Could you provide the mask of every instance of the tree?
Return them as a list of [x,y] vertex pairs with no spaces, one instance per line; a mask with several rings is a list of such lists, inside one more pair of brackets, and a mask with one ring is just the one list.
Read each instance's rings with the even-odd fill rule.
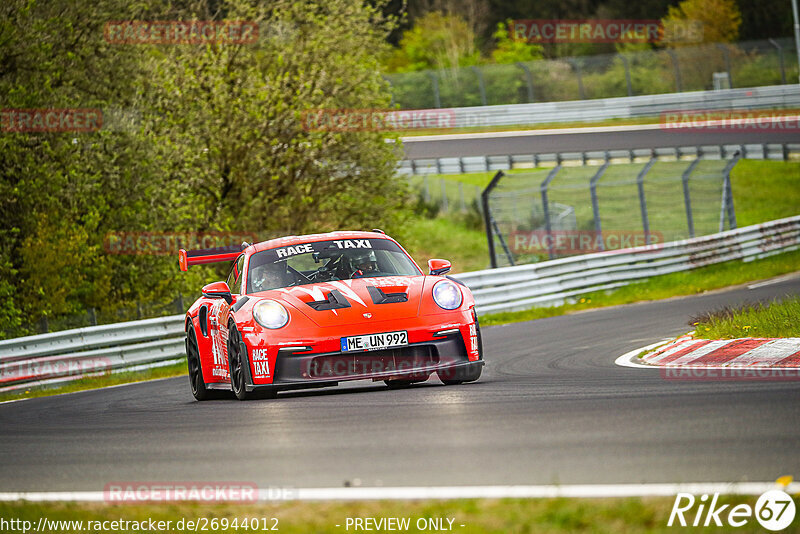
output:
[[[665,31],[679,33],[691,28],[691,24],[700,23],[702,30],[702,42],[710,43],[733,42],[738,38],[740,26],[742,22],[741,13],[734,0],[683,0],[677,7],[673,6],[669,7],[667,16],[662,19]],[[667,43],[672,46],[689,45],[696,45],[692,38],[683,42],[678,35],[676,40]]]
[[390,71],[404,72],[431,69],[442,70],[477,64],[481,58],[476,43],[475,35],[465,20],[458,15],[432,11],[419,18],[411,29],[404,32],[400,42],[400,46],[387,61],[387,66]]

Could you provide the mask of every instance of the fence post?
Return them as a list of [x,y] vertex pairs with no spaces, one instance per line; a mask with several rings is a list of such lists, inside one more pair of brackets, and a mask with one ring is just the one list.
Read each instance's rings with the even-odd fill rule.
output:
[[487,186],[481,193],[481,201],[486,234],[487,238],[490,257],[491,268],[497,268],[497,261],[494,243],[494,226],[489,205],[489,196],[491,192],[496,186],[499,181],[504,175],[503,171],[498,171]]
[[423,198],[425,202],[430,202],[431,198],[428,180],[428,175],[424,173],[423,178]]
[[729,84],[731,89],[735,87],[733,82],[731,66],[729,50],[721,43],[716,43],[717,48],[723,51],[726,66],[726,70],[728,75]]
[[605,248],[602,237],[601,221],[599,211],[599,204],[596,191],[598,182],[606,170],[610,163],[607,159],[605,162],[590,180],[590,189],[592,206],[594,218],[594,223],[597,241],[600,245],[600,250],[605,250]]
[[39,327],[40,333],[47,333],[49,332],[49,328],[47,316],[43,315],[40,319],[39,323]]
[[476,74],[479,84],[479,90],[481,98],[482,105],[485,106],[487,105],[487,98],[485,84],[483,75],[479,68],[473,65],[469,68]]
[[651,245],[651,239],[649,223],[644,186],[644,179],[646,175],[657,161],[656,157],[652,157],[645,166],[639,173],[637,176],[637,183],[641,214],[643,226],[643,230],[645,234],[646,245]]
[[728,163],[723,171],[723,194],[719,227],[719,232],[724,231],[724,226],[726,217],[730,229],[735,229],[737,226],[733,202],[733,198],[731,186],[730,174],[733,168],[738,162],[741,157],[741,153],[737,151],[734,155],[732,160]]
[[478,200],[477,204],[478,210],[481,214],[482,216],[483,214],[483,206],[482,202],[480,202],[482,190],[478,185],[474,186],[475,190],[475,195],[474,200]]
[[554,255],[551,220],[549,212],[548,193],[549,185],[561,169],[561,165],[559,162],[548,174],[545,180],[541,183],[540,187],[543,209],[543,213],[545,221],[545,228],[547,236],[548,246],[548,255],[550,259],[554,259],[555,253]]
[[448,211],[448,199],[446,187],[445,179],[440,179],[440,185],[442,198],[441,199],[441,207],[442,211]]
[[184,302],[182,293],[179,293],[177,299],[177,308],[178,314],[182,314],[185,310],[184,306]]
[[700,161],[699,153],[698,157],[694,160],[691,163],[683,173],[682,176],[683,191],[689,236],[691,238],[695,237],[695,233],[691,203],[689,185],[689,178],[694,169]]
[[432,81],[432,86],[434,94],[434,104],[436,108],[441,108],[441,102],[439,86],[439,81],[437,76],[434,72],[430,71],[426,71],[426,73]]
[[463,182],[459,181],[457,183],[460,202],[460,209],[462,212],[466,212],[467,210],[464,193],[463,186]]
[[89,321],[91,326],[97,326],[97,321],[96,312],[95,308],[92,307],[88,309],[88,315]]
[[585,100],[586,98],[584,86],[582,80],[582,70],[579,62],[574,58],[568,58],[567,62],[572,65],[575,70],[577,78],[579,91],[579,95],[581,100]]
[[517,62],[516,65],[524,71],[525,75],[526,83],[527,87],[528,103],[535,103],[534,91],[532,79],[532,75],[528,66],[521,62]]
[[767,40],[776,48],[778,52],[779,62],[781,74],[782,84],[786,84],[786,76],[785,69],[783,48],[778,42],[771,38]]
[[624,56],[626,55],[620,53],[618,55],[622,61],[624,66],[627,90],[627,96],[633,96],[631,77],[628,59]]
[[669,55],[672,61],[674,69],[676,86],[676,92],[682,92],[682,82],[680,70],[679,63],[677,56],[673,50],[667,49],[666,51]]

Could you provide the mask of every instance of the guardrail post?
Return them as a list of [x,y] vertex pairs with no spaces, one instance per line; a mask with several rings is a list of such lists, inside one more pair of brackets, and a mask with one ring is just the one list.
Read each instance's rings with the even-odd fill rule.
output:
[[689,178],[694,169],[700,161],[699,157],[694,160],[691,163],[682,175],[682,180],[685,206],[689,236],[691,238],[695,237],[695,232],[694,227],[689,185]]
[[548,174],[545,180],[541,183],[540,187],[543,209],[543,213],[545,221],[545,227],[548,245],[548,255],[551,260],[555,257],[553,246],[552,230],[548,200],[548,190],[551,182],[561,169],[560,161]]
[[737,151],[734,155],[733,159],[728,163],[723,171],[723,193],[721,210],[720,214],[719,233],[725,230],[724,226],[726,217],[730,229],[735,229],[737,226],[734,207],[730,176],[731,171],[741,158],[741,154]]
[[576,59],[572,58],[568,58],[567,62],[572,65],[575,70],[577,78],[579,91],[579,95],[581,100],[585,100],[586,98],[585,91],[582,79],[582,70],[580,64]]
[[602,232],[600,215],[599,210],[599,204],[596,191],[598,182],[606,170],[610,163],[607,159],[605,162],[590,180],[590,189],[592,206],[594,219],[594,223],[597,241],[600,246],[600,250],[605,250],[605,248],[602,237]]
[[482,105],[485,106],[487,105],[487,98],[484,78],[482,73],[479,68],[473,65],[469,68],[476,74],[479,84],[479,88],[481,99]]
[[778,42],[771,38],[767,40],[777,49],[778,53],[782,84],[786,84],[786,78],[784,58],[783,48]]
[[440,179],[440,185],[442,198],[440,203],[442,211],[448,211],[448,198],[447,193],[446,184],[444,179]]
[[643,230],[645,234],[646,245],[651,245],[651,239],[649,223],[644,186],[644,179],[646,175],[657,161],[656,157],[652,157],[645,166],[639,173],[636,178],[637,183],[640,208],[643,226]]
[[516,66],[520,68],[524,71],[525,75],[526,83],[527,87],[528,103],[535,103],[532,75],[528,66],[521,62],[517,62]]
[[676,87],[676,92],[682,92],[682,82],[680,70],[679,63],[677,56],[673,50],[667,49],[666,51],[669,55],[671,59],[673,64],[675,77]]
[[627,92],[627,96],[633,96],[631,77],[628,59],[626,58],[624,54],[618,54],[618,55],[623,63],[625,73]]
[[733,83],[731,66],[729,50],[721,43],[717,43],[716,45],[718,49],[722,50],[724,56],[728,77],[730,88],[734,88],[734,83]]
[[426,73],[432,82],[432,86],[434,95],[434,104],[436,108],[441,108],[441,102],[439,86],[439,81],[437,76],[434,72],[430,71],[426,71]]

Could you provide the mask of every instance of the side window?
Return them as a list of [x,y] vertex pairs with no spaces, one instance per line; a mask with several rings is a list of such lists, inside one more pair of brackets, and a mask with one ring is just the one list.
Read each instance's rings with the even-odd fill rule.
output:
[[242,270],[244,262],[244,255],[240,255],[234,264],[228,277],[227,282],[232,294],[240,294],[242,287]]

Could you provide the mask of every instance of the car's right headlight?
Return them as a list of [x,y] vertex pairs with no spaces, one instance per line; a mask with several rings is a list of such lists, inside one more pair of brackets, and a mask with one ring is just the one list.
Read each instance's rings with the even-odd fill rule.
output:
[[433,298],[437,305],[443,309],[450,310],[454,310],[461,306],[463,299],[461,292],[456,284],[449,280],[441,280],[434,285],[432,292]]
[[262,326],[269,329],[277,329],[281,328],[287,324],[289,320],[289,316],[288,312],[284,306],[277,302],[272,300],[262,300],[253,307],[253,318]]

